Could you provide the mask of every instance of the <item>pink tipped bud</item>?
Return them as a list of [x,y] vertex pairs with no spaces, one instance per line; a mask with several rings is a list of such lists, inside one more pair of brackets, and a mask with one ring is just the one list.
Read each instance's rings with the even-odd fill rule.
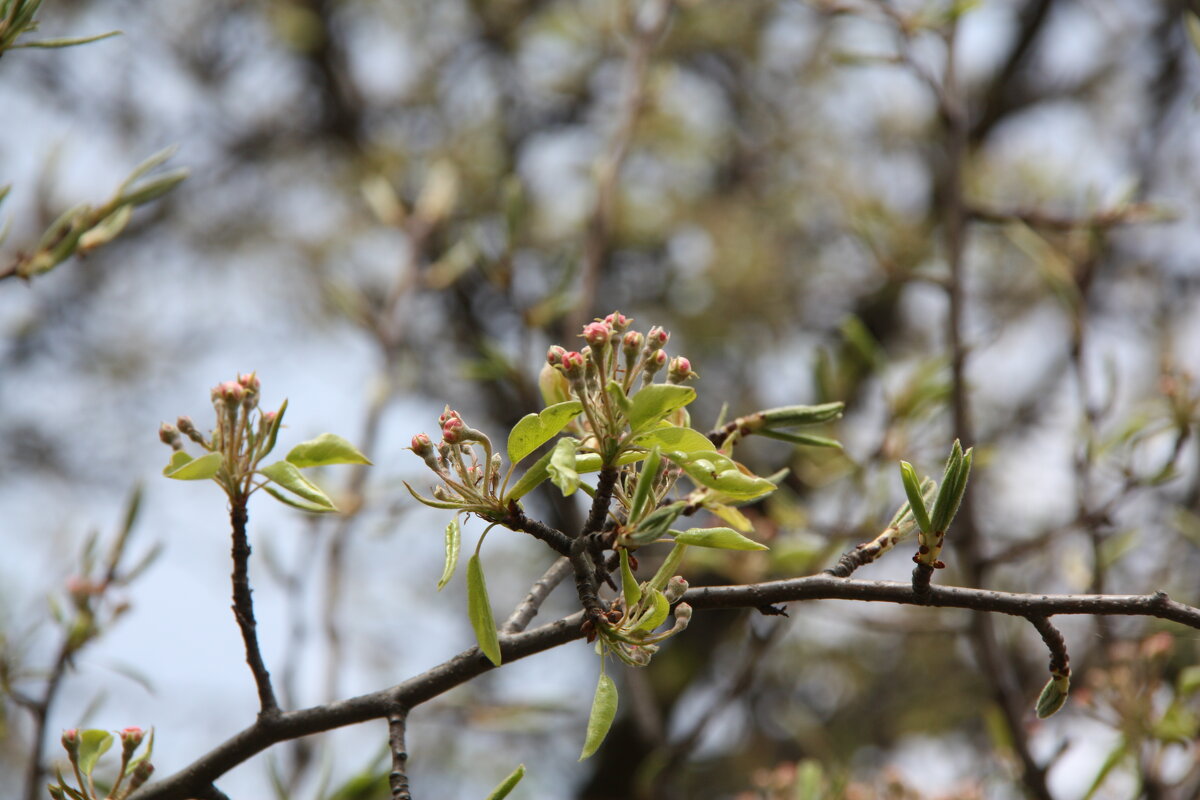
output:
[[190,435],[196,430],[193,422],[189,416],[181,416],[177,418],[176,426],[179,431],[185,435]]
[[261,387],[260,381],[255,372],[244,375],[239,374],[238,382],[243,388],[249,392],[258,392]]
[[621,314],[618,310],[608,315],[603,320],[610,325],[613,330],[619,333],[624,332],[634,320]]
[[676,575],[671,578],[663,589],[663,593],[669,603],[674,603],[681,599],[688,588],[688,583],[682,576]]
[[442,437],[444,442],[451,445],[462,443],[466,427],[461,419],[456,416],[447,418],[443,424],[442,431]]
[[645,342],[645,337],[640,332],[634,331],[629,331],[624,334],[622,342],[622,349],[625,355],[631,357],[636,356],[641,350]]
[[561,365],[566,376],[570,379],[580,378],[584,375],[585,367],[585,360],[582,353],[574,351],[568,351],[563,356]]
[[126,758],[141,744],[145,737],[145,732],[139,727],[128,727],[120,731],[120,737]]
[[262,420],[265,425],[269,427],[273,425],[278,417],[278,411],[268,411],[262,414]]
[[136,789],[145,783],[154,771],[154,766],[147,760],[143,760],[138,763],[130,777],[129,786],[131,790]]
[[657,350],[652,352],[646,360],[644,368],[644,380],[649,381],[667,364],[668,358],[665,350]]
[[169,423],[164,422],[160,426],[159,433],[159,437],[162,442],[170,446],[175,450],[182,449],[182,444],[179,429]]
[[446,406],[444,411],[438,418],[439,425],[443,426],[451,419],[457,419],[461,420],[459,413],[448,406]]
[[671,360],[668,370],[668,381],[673,384],[680,384],[690,379],[698,377],[698,375],[692,371],[690,361],[685,357],[680,356]]
[[566,349],[559,345],[553,345],[548,349],[546,361],[551,366],[557,366],[561,365],[563,356],[567,353]]
[[646,347],[652,350],[660,350],[666,345],[670,338],[670,334],[662,328],[654,325],[646,335]]
[[61,740],[63,746],[67,751],[73,762],[77,754],[80,743],[80,735],[78,729],[71,728],[64,731]]
[[608,344],[612,335],[612,329],[607,322],[593,322],[584,326],[583,331],[583,338],[593,347],[601,347]]
[[410,449],[420,457],[425,458],[434,454],[434,448],[430,437],[424,433],[419,433],[412,438]]
[[234,406],[239,405],[247,392],[242,385],[235,381],[225,381],[213,390],[214,400],[219,400],[230,406]]

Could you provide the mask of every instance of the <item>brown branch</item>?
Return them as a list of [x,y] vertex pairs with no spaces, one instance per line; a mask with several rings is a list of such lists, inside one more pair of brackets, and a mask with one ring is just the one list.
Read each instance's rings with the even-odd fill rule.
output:
[[[965,609],[980,612],[1003,613],[1027,618],[1085,614],[1158,617],[1200,630],[1200,609],[1173,601],[1163,592],[1146,595],[1061,595],[1023,594],[932,585],[928,599],[922,600],[905,583],[844,580],[822,575],[749,585],[691,588],[682,599],[696,609],[756,607],[767,604],[822,599],[836,599]],[[178,772],[134,794],[137,800],[186,800],[230,770],[276,743],[396,714],[397,707],[411,709],[495,668],[477,648],[470,648],[447,661],[396,686],[349,699],[268,717],[262,715],[252,724]],[[501,637],[502,660],[507,664],[583,637],[581,612],[521,634]]]
[[389,775],[389,783],[392,800],[412,800],[407,774],[407,765],[408,755],[405,742],[406,732],[407,710],[401,710],[388,716],[389,748],[392,758],[392,769]]
[[260,701],[260,717],[270,717],[279,713],[279,707],[273,691],[269,674],[262,657],[257,638],[256,625],[248,576],[248,564],[251,551],[246,530],[247,512],[245,498],[233,501],[230,514],[232,530],[232,550],[233,570],[232,575],[233,611],[241,631],[245,646],[247,663],[254,677]]

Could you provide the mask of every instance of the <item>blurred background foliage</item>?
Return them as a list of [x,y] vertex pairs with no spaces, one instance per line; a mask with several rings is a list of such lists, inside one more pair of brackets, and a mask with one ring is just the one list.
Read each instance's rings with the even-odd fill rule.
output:
[[[425,478],[404,445],[448,402],[497,435],[538,404],[535,375],[548,343],[572,344],[580,324],[614,309],[666,328],[700,375],[694,425],[776,404],[845,400],[841,452],[757,445],[741,451],[757,472],[792,467],[783,492],[748,510],[772,553],[690,561],[693,585],[815,573],[882,529],[901,497],[897,458],[933,472],[955,436],[977,449],[970,495],[945,551],[944,583],[1040,592],[1166,592],[1194,604],[1200,557],[1200,475],[1194,438],[1200,368],[1200,141],[1197,137],[1200,26],[1188,1],[1138,0],[442,0],[61,0],[42,9],[42,32],[59,37],[120,29],[123,36],[64,51],[12,50],[0,62],[0,155],[12,232],[0,250],[0,269],[23,257],[64,208],[105,197],[148,154],[175,143],[188,180],[136,212],[117,239],[30,281],[0,284],[0,491],[8,556],[0,567],[5,690],[19,693],[44,681],[57,649],[43,598],[69,576],[80,529],[114,519],[129,486],[161,467],[156,423],[204,408],[210,384],[258,368],[268,403],[286,393],[298,436],[332,427],[355,438],[378,466],[332,488],[347,514],[331,522],[251,513],[258,602],[266,604],[267,660],[292,706],[393,683],[471,641],[459,608],[434,591],[445,520],[414,510],[399,481]],[[792,606],[790,619],[705,612],[643,672],[621,671],[623,711],[602,752],[574,765],[594,675],[585,653],[505,669],[413,715],[411,777],[418,796],[480,796],[519,760],[531,769],[517,796],[600,798],[738,797],[1195,798],[1200,791],[1196,637],[1140,619],[1063,619],[1076,679],[1067,709],[1044,723],[1032,716],[1047,657],[1029,626],[954,612],[827,603]],[[182,702],[154,624],[153,574],[176,575],[198,556],[195,595],[169,608],[180,626],[201,602],[227,616],[218,499],[207,518],[151,484],[139,524],[165,545],[163,561],[125,591],[124,635],[94,659],[137,664],[160,684],[151,702],[127,682],[108,690],[106,707],[154,715],[108,723],[158,725],[158,769],[170,773],[250,720],[243,668],[235,639],[196,640],[227,654],[212,685],[195,687],[207,711]],[[351,745],[335,736],[282,748],[228,779],[298,797],[381,797],[374,728]],[[489,553],[496,606],[514,601],[545,564],[542,548],[515,538]],[[1,720],[0,771],[17,775],[29,754],[30,718],[10,701]],[[578,525],[579,507],[548,494],[531,501],[556,526]],[[896,552],[857,577],[907,579],[908,553]],[[49,719],[76,725],[92,694],[84,689],[58,703]],[[90,688],[104,680],[84,654],[66,680]],[[572,606],[563,592],[541,618]]]

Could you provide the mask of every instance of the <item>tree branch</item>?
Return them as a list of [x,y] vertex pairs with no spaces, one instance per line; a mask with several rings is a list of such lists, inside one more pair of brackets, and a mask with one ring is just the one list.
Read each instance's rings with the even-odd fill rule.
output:
[[[955,608],[1028,617],[1087,614],[1158,617],[1200,630],[1200,609],[1171,600],[1163,591],[1147,595],[1063,595],[1025,594],[932,585],[927,599],[919,598],[907,583],[845,580],[823,575],[747,585],[693,588],[681,599],[697,609],[756,607],[768,604],[810,600],[835,599]],[[477,648],[472,648],[435,667],[396,686],[341,701],[268,717],[260,716],[257,721],[177,773],[134,794],[137,800],[188,800],[225,773],[269,747],[280,742],[395,714],[397,707],[411,709],[495,668]],[[581,612],[521,634],[501,637],[502,659],[506,664],[583,637]]]
[[247,513],[245,498],[233,503],[230,512],[232,531],[232,550],[233,570],[232,575],[233,611],[242,633],[246,651],[246,659],[254,678],[260,701],[260,716],[266,717],[280,713],[271,683],[270,677],[259,648],[256,631],[256,625],[248,576],[248,563],[251,552],[246,531]]
[[389,775],[389,783],[392,800],[412,800],[407,774],[407,765],[408,755],[405,742],[407,714],[407,710],[400,710],[388,716],[389,746],[392,757],[392,770]]

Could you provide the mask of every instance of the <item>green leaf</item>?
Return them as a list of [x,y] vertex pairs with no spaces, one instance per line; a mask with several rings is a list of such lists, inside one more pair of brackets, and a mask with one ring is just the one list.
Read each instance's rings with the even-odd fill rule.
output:
[[320,488],[305,478],[299,471],[295,465],[287,461],[279,461],[258,470],[260,474],[276,483],[281,487],[318,506],[327,511],[335,511],[336,507]]
[[665,596],[661,591],[655,588],[650,588],[651,605],[635,626],[635,630],[641,630],[652,631],[664,622],[670,612],[670,605]]
[[1184,668],[1180,673],[1177,680],[1177,690],[1180,695],[1187,696],[1193,694],[1200,688],[1200,665],[1194,665]]
[[844,402],[833,402],[813,406],[809,405],[797,405],[764,410],[762,414],[765,427],[770,428],[808,426],[820,424],[837,419],[842,415],[844,408]]
[[111,746],[113,742],[113,737],[108,731],[97,729],[90,729],[80,732],[79,738],[78,761],[81,773],[85,775],[90,776],[98,760]]
[[632,405],[621,384],[614,380],[610,379],[606,387],[607,392],[612,401],[621,412],[627,416],[631,409]]
[[632,441],[635,445],[649,449],[659,447],[664,451],[687,453],[713,450],[713,443],[704,434],[692,428],[685,428],[667,424],[660,427],[634,437]]
[[536,461],[509,490],[504,499],[506,504],[519,499],[535,488],[549,477],[548,468],[552,452],[548,452]]
[[579,487],[579,477],[576,467],[576,452],[580,444],[577,439],[566,437],[558,441],[551,453],[550,461],[547,470],[551,480],[562,492],[564,496],[571,496]]
[[11,49],[28,48],[62,48],[86,44],[121,35],[120,29],[104,33],[85,37],[53,39],[19,43],[11,46]]
[[628,550],[621,548],[619,552],[623,596],[627,608],[632,609],[641,598],[642,594],[639,584],[631,569]]
[[683,501],[679,501],[654,510],[640,521],[634,531],[627,536],[629,543],[637,545],[645,545],[658,539],[665,534],[687,504]]
[[524,764],[521,764],[509,775],[488,795],[487,800],[502,800],[510,794],[510,793],[523,778],[526,771]]
[[587,726],[587,733],[579,761],[587,759],[597,751],[605,738],[614,720],[618,704],[617,689],[612,679],[602,672],[599,678]]
[[453,575],[459,557],[461,541],[461,528],[457,514],[447,526],[445,532],[445,563],[442,575],[437,585],[438,592],[445,587]]
[[287,399],[285,398],[275,416],[268,434],[266,446],[262,450],[262,455],[265,455],[273,450],[276,444],[277,436],[287,409],[288,403]]
[[508,437],[507,449],[511,463],[516,464],[556,435],[572,421],[582,410],[582,404],[578,401],[572,400],[550,406],[539,413],[526,415],[514,426]]
[[219,472],[223,463],[223,456],[219,453],[208,453],[195,459],[180,449],[173,454],[168,465],[163,471],[164,476],[178,480],[202,480],[211,478]]
[[285,504],[304,511],[316,513],[327,513],[336,510],[326,506],[311,502],[295,495],[289,495],[269,484],[265,484],[262,488],[270,495],[277,500]]
[[748,551],[755,550],[769,550],[766,545],[751,540],[732,528],[722,527],[712,527],[710,528],[694,528],[675,534],[675,540],[685,544],[711,548]]
[[951,454],[947,461],[942,486],[930,515],[932,530],[936,532],[945,532],[956,514],[964,495],[971,466],[973,451],[969,450],[964,453],[958,440],[954,441]]
[[629,506],[629,519],[634,520],[640,519],[651,496],[653,487],[661,461],[661,451],[656,447],[650,451],[645,462],[642,466]]
[[661,419],[667,414],[692,402],[696,396],[695,390],[690,387],[668,384],[650,384],[640,389],[632,399],[628,417],[631,430],[636,432]]
[[920,481],[914,468],[909,462],[901,461],[900,466],[903,486],[909,501],[909,507],[920,530],[925,533],[929,533],[933,531],[922,494]]
[[841,449],[842,445],[838,440],[814,435],[785,432],[764,429],[756,432],[760,435],[769,438],[803,446],[811,446]]
[[1066,702],[1069,690],[1069,677],[1056,676],[1052,675],[1040,694],[1035,707],[1037,718],[1045,719],[1057,712]]
[[297,445],[286,455],[286,461],[299,468],[339,464],[361,464],[370,465],[372,462],[349,442],[342,437],[329,433],[324,433],[314,439]]
[[776,489],[775,484],[765,478],[745,473],[737,463],[724,454],[714,451],[703,451],[688,454],[670,453],[665,454],[682,467],[687,474],[697,485],[711,488],[726,494],[730,499],[745,500],[752,500],[770,493]]
[[491,605],[489,599],[486,584],[478,553],[471,555],[467,565],[468,607],[470,621],[475,633],[480,650],[496,667],[501,665],[501,653]]

